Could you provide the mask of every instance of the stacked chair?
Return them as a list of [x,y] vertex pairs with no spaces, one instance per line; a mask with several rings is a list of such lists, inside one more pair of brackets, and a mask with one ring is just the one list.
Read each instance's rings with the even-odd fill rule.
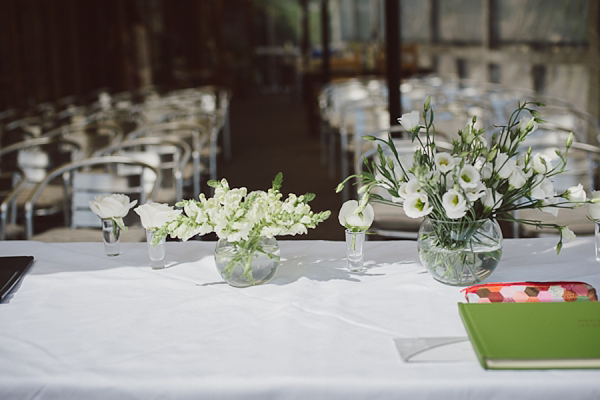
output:
[[[126,193],[141,204],[150,200],[174,205],[183,198],[196,197],[208,187],[203,184],[207,179],[217,179],[219,155],[226,161],[231,155],[229,111],[230,91],[213,85],[166,92],[151,88],[132,92],[110,93],[104,89],[93,92],[87,99],[71,96],[56,101],[36,105],[27,110],[8,109],[0,111],[0,239],[27,239],[45,241],[102,241],[99,218],[90,212],[88,202],[99,194]],[[129,229],[122,238],[126,241],[145,241],[145,234],[135,213],[130,213]]]

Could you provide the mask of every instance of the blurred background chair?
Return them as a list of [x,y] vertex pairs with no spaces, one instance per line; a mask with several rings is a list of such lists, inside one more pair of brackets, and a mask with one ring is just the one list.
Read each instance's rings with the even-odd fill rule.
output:
[[[34,240],[46,242],[73,242],[102,241],[101,226],[101,219],[90,210],[89,201],[94,200],[95,196],[102,194],[107,195],[115,193],[127,194],[131,200],[138,200],[138,205],[144,203],[148,200],[155,200],[162,180],[162,174],[159,168],[139,160],[123,156],[105,156],[85,159],[62,166],[50,172],[35,188],[28,197],[25,206],[26,236],[27,240]],[[62,178],[65,195],[69,203],[67,223],[62,227],[54,227],[39,233],[34,232],[34,218],[37,202],[46,186],[56,178]],[[128,228],[127,232],[122,232],[121,241],[145,241],[145,230],[141,227],[139,217],[131,210],[124,221]],[[153,184],[148,188],[149,178],[153,178]]]
[[[79,160],[83,157],[82,149],[78,143],[60,138],[42,137],[19,142],[0,149],[0,172],[6,179],[2,181],[6,186],[2,188],[7,194],[2,200],[0,209],[3,227],[17,225],[19,217],[23,215],[26,200],[36,185],[44,179],[49,171],[67,163]],[[36,211],[36,216],[49,216],[65,213],[66,205],[61,182],[53,181],[46,185]]]
[[[93,156],[98,157],[110,155],[120,155],[142,161],[155,167],[161,170],[162,178],[161,184],[156,197],[157,202],[173,205],[177,202],[183,200],[183,171],[189,163],[191,152],[191,148],[184,140],[174,136],[154,136],[152,137],[143,137],[124,141],[112,146],[95,151]],[[154,177],[150,177],[149,184],[154,185]]]
[[[575,140],[568,152],[567,165],[564,172],[553,179],[555,192],[562,193],[570,187],[581,183],[590,195],[591,190],[597,190],[599,187],[598,183],[600,159],[600,147]],[[592,235],[594,231],[594,223],[587,217],[588,207],[584,205],[573,209],[559,209],[557,216],[535,209],[524,209],[514,213],[514,217],[530,220],[537,220],[547,223],[552,223],[564,226],[568,225],[573,232],[578,235]],[[524,142],[532,147],[532,154],[541,153],[551,158],[554,166],[559,162],[556,150],[564,151],[566,138],[570,132],[553,129],[543,129],[538,139],[532,139]],[[556,230],[536,227],[528,224],[515,224],[514,237],[534,237],[557,234]]]
[[117,123],[110,121],[95,121],[87,122],[83,120],[78,123],[72,123],[58,127],[42,135],[44,137],[59,137],[79,143],[86,157],[89,157],[96,149],[113,145],[118,143],[123,140],[124,134],[123,130]]
[[216,164],[216,157],[214,160],[208,156],[209,150],[207,145],[210,138],[210,134],[204,125],[191,121],[172,121],[146,126],[132,132],[127,135],[128,140],[144,137],[152,137],[177,138],[186,142],[191,148],[191,164],[187,163],[183,170],[183,183],[185,187],[191,186],[192,190],[192,196],[197,197],[200,193],[202,189],[201,187],[202,177],[210,168],[209,163],[213,160]]

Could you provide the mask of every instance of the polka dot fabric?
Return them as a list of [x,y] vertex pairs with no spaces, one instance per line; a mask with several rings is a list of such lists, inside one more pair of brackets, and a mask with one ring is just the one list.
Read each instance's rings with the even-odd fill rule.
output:
[[587,301],[598,302],[596,290],[590,285],[584,282],[561,281],[556,282],[519,282],[497,283],[489,283],[476,285],[463,289],[467,302],[472,303],[524,302],[564,302]]

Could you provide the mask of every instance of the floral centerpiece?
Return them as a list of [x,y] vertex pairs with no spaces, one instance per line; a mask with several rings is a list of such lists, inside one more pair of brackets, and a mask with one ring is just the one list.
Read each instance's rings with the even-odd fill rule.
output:
[[[532,154],[531,147],[523,150],[519,147],[543,120],[532,105],[544,106],[540,103],[521,102],[508,120],[508,124],[492,135],[489,144],[484,135],[484,130],[476,128],[476,118],[471,120],[452,142],[452,151],[440,151],[436,145],[433,108],[429,99],[424,103],[423,126],[418,110],[404,115],[398,120],[409,133],[418,150],[403,154],[395,145],[392,137],[384,138],[364,135],[364,139],[379,142],[375,161],[365,160],[366,171],[359,175],[351,175],[338,185],[337,192],[341,191],[349,179],[356,178],[363,186],[358,190],[362,197],[357,212],[361,212],[370,200],[401,206],[407,216],[413,218],[426,217],[419,234],[418,246],[421,261],[436,279],[450,284],[463,285],[482,280],[492,272],[500,259],[502,237],[497,221],[507,221],[534,225],[541,228],[555,228],[559,235],[557,253],[561,249],[563,239],[571,240],[576,236],[568,227],[549,222],[516,218],[512,212],[524,209],[539,209],[556,215],[560,208],[573,208],[587,201],[582,185],[573,186],[560,195],[556,193],[551,179],[564,171],[567,161],[567,153],[573,142],[573,133],[566,140],[564,151],[557,151],[558,161],[556,166],[546,154]],[[383,189],[389,196],[382,196],[374,192],[376,188]],[[533,117],[522,117],[523,111],[528,111]]]
[[227,180],[209,181],[208,185],[214,189],[213,198],[206,198],[205,194],[200,194],[199,199],[183,200],[175,205],[183,208],[183,213],[161,227],[155,232],[154,239],[156,243],[166,235],[186,241],[196,235],[202,235],[215,232],[219,239],[215,253],[215,262],[223,277],[233,286],[246,286],[264,282],[272,277],[279,262],[279,250],[274,236],[305,234],[309,228],[314,228],[329,217],[330,211],[314,213],[308,204],[316,196],[311,193],[299,196],[290,193],[284,201],[280,190],[283,178],[280,172],[273,181],[272,188],[267,191],[255,191],[248,193],[246,188],[231,189]]

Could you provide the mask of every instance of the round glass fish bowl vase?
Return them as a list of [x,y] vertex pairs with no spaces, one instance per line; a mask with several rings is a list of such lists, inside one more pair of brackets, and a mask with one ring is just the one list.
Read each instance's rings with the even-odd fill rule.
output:
[[223,239],[219,239],[216,246],[214,256],[217,269],[225,281],[230,285],[236,287],[245,287],[263,284],[271,280],[275,274],[280,262],[280,250],[277,241],[274,237],[269,238],[263,237],[259,237],[240,242],[233,243]]
[[434,279],[445,284],[457,286],[468,286],[483,281],[491,275],[497,266],[502,254],[502,231],[497,221],[492,219],[468,221],[459,220],[453,221],[445,221],[426,218],[419,229],[417,244],[420,261]]

